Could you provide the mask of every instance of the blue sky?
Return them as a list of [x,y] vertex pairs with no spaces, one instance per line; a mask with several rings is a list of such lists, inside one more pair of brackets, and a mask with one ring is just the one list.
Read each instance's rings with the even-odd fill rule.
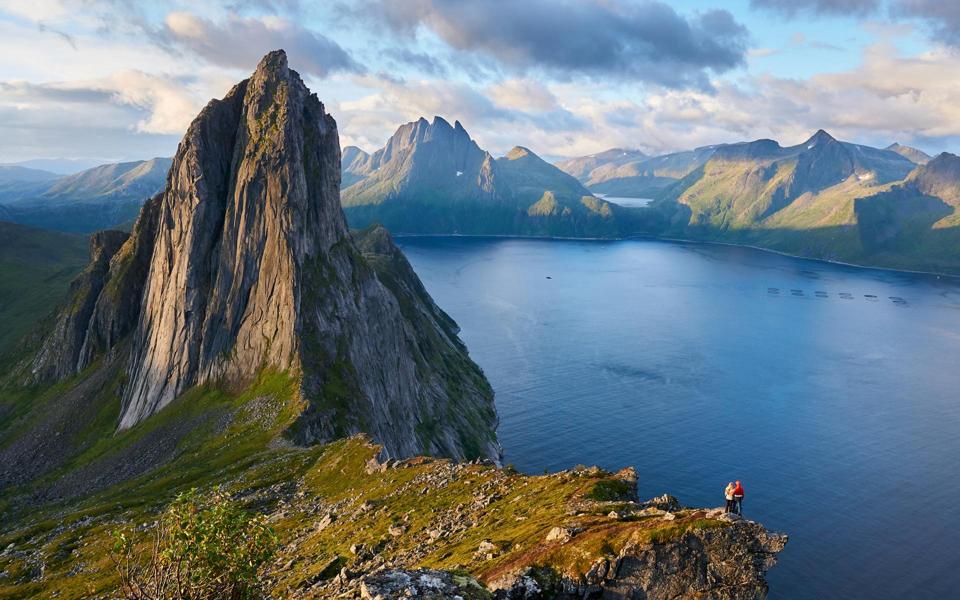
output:
[[587,154],[618,145],[658,153],[708,144],[771,137],[785,144],[798,143],[821,127],[840,138],[879,146],[899,141],[933,152],[960,150],[960,7],[933,0],[739,0],[735,1],[497,0],[392,0],[307,2],[299,0],[226,0],[219,2],[96,0],[0,0],[0,162],[57,157],[115,160],[171,155],[188,123],[210,98],[219,97],[252,70],[261,54],[280,46],[338,121],[342,143],[377,149],[401,123],[423,116],[460,120],[479,144],[497,154],[521,144],[550,157]]

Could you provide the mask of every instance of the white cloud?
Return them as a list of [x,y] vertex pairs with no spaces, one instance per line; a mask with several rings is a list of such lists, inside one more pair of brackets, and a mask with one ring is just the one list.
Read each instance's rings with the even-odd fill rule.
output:
[[528,79],[509,79],[488,88],[488,93],[497,104],[503,107],[528,111],[549,111],[558,108],[557,99],[546,86],[534,80]]
[[321,77],[336,71],[361,72],[362,68],[340,45],[322,34],[307,29],[285,18],[273,15],[257,17],[244,17],[230,13],[219,23],[184,10],[168,13],[164,21],[165,28],[160,34],[160,39],[167,41],[179,49],[193,54],[216,65],[241,69],[249,69],[267,52],[280,48],[285,49],[292,63],[305,72]]
[[144,109],[148,114],[136,124],[137,131],[148,133],[171,134],[182,134],[203,105],[203,100],[188,91],[182,84],[138,71],[122,71],[103,82],[106,88],[111,90],[113,101]]

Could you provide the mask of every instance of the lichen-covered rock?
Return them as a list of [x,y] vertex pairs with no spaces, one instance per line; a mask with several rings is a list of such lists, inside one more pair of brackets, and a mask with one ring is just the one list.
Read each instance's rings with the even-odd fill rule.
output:
[[461,576],[456,576],[449,572],[426,569],[418,570],[390,570],[363,577],[360,588],[362,600],[391,600],[400,599],[423,600],[451,600],[459,598],[461,600],[479,600],[490,596],[474,579]]
[[588,598],[618,600],[637,598],[648,600],[753,600],[765,597],[768,589],[764,574],[776,564],[776,555],[785,547],[787,535],[766,531],[760,524],[742,520],[725,527],[689,529],[676,539],[661,542],[629,543],[622,548],[618,555],[598,558],[579,579],[567,577],[536,568],[526,568],[488,583],[495,598],[502,600],[572,600],[576,598]]
[[759,524],[743,521],[727,527],[688,531],[674,542],[662,544],[655,543],[625,547],[616,559],[616,568],[607,574],[607,579],[600,584],[603,598],[622,598],[641,597],[651,600],[711,599],[720,600],[751,600],[764,597],[768,589],[764,575],[776,563],[776,554],[783,549],[787,541],[787,535],[768,532]]

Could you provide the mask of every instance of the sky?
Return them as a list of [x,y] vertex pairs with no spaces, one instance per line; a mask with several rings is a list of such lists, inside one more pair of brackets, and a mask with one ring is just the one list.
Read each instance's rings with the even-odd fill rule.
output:
[[327,0],[226,0],[206,2],[173,0],[0,0],[0,163],[42,158],[76,158],[112,161],[172,155],[191,120],[211,98],[222,97],[234,83],[248,76],[266,51],[283,47],[295,68],[337,121],[342,144],[374,151],[404,122],[436,115],[461,123],[480,145],[497,156],[520,144],[546,157],[579,156],[614,147],[636,148],[657,154],[711,144],[765,138],[799,144],[821,127],[840,139],[879,146],[901,141],[932,153],[960,150],[960,2],[933,0],[720,0],[663,2],[650,0]]

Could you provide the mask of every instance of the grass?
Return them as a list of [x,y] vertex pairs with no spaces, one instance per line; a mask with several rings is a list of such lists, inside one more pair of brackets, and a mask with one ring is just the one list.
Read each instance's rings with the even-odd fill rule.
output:
[[628,483],[624,481],[611,479],[605,479],[597,482],[591,490],[586,496],[589,499],[600,501],[615,501],[628,497],[632,490],[632,486]]
[[51,313],[67,294],[70,283],[86,265],[88,258],[88,243],[86,237],[53,232],[0,222],[0,356],[10,350],[42,319]]
[[[175,460],[142,476],[111,487],[82,500],[45,506],[16,522],[5,522],[0,533],[0,548],[12,544],[28,557],[43,557],[46,569],[43,580],[27,584],[18,581],[30,569],[31,559],[15,556],[0,557],[0,570],[8,574],[0,580],[0,598],[47,597],[56,589],[62,598],[86,598],[111,589],[115,582],[108,558],[110,532],[122,522],[147,523],[178,493],[195,487],[208,488],[222,481],[246,481],[261,486],[273,486],[296,474],[308,464],[304,459],[322,452],[322,447],[310,450],[272,449],[272,445],[301,411],[296,376],[287,373],[264,370],[250,388],[235,395],[211,386],[196,387],[142,424],[114,435],[105,435],[57,473],[36,484],[41,486],[61,475],[111,456],[120,455],[152,432],[176,422],[187,422],[206,415],[232,415],[229,425],[218,431],[208,418],[181,440]],[[88,565],[81,573],[71,574],[78,564]],[[113,430],[115,417],[105,420]]]
[[[0,569],[8,574],[0,580],[0,598],[48,597],[57,589],[60,598],[85,598],[109,592],[116,583],[109,557],[111,531],[121,526],[142,531],[180,490],[222,484],[225,490],[245,499],[250,509],[268,513],[283,547],[276,563],[283,566],[264,573],[275,597],[289,597],[357,562],[350,548],[356,543],[393,557],[406,566],[446,569],[486,582],[525,566],[538,566],[544,572],[575,577],[586,572],[598,557],[615,555],[627,543],[668,543],[692,529],[720,527],[726,524],[700,518],[691,511],[679,511],[676,522],[649,518],[619,520],[602,514],[612,504],[588,499],[610,475],[582,470],[551,475],[527,476],[481,465],[455,465],[443,459],[412,459],[395,468],[367,473],[367,465],[380,449],[359,436],[322,446],[299,448],[271,443],[291,416],[283,406],[270,426],[261,429],[241,416],[254,396],[296,402],[289,393],[294,379],[285,374],[264,373],[250,392],[235,397],[205,388],[160,412],[161,419],[183,418],[185,412],[226,406],[238,409],[240,415],[222,434],[192,443],[178,459],[155,473],[115,487],[68,509],[42,511],[33,521],[0,535],[0,548],[13,543],[17,552],[0,558]],[[558,524],[580,531],[568,542],[546,542],[547,533]],[[39,557],[47,565],[43,580],[17,584],[27,576]],[[478,556],[477,549],[483,541],[491,541],[499,551],[494,557]],[[333,524],[321,530],[314,526],[331,509],[336,516]],[[433,541],[429,532],[436,527],[454,528]],[[133,430],[120,437],[144,434]],[[402,534],[390,531],[402,525]]]

